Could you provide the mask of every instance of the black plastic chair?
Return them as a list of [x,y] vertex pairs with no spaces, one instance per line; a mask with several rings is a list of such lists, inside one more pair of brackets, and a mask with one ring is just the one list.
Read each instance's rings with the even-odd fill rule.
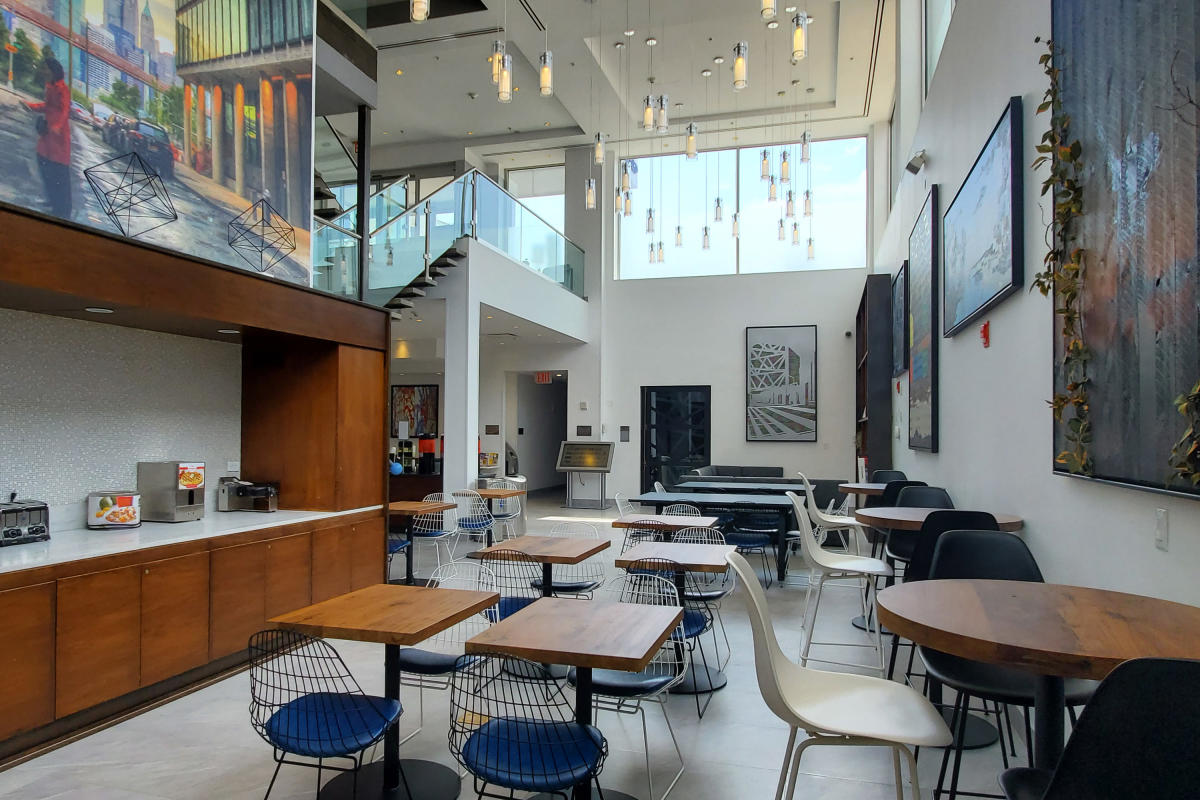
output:
[[1082,712],[1055,772],[1024,768],[1008,770],[999,777],[1007,800],[1128,800],[1132,798],[1153,798],[1157,800],[1183,800],[1200,794],[1200,759],[1195,758],[1200,746],[1200,661],[1139,658],[1119,665],[1100,684],[1086,708]]
[[[905,486],[899,491],[894,505],[898,507],[921,508],[954,509],[954,504],[949,494],[944,488],[925,485]],[[909,562],[918,537],[917,532],[892,529],[888,535],[885,547],[886,558],[891,566],[895,567],[896,562]]]
[[767,551],[782,535],[779,516],[773,513],[755,512],[738,512],[734,517],[731,530],[726,531],[725,535],[727,544],[736,546],[740,554],[747,555],[755,552],[760,555],[763,571],[765,587],[770,588],[773,582],[773,571]]
[[[968,707],[972,696],[983,701],[1024,707],[1027,753],[1032,764],[1031,710],[1034,704],[1035,675],[1031,672],[967,659],[918,646],[929,678],[957,691],[951,727],[956,733],[953,768],[949,793],[951,800],[959,794],[957,788]],[[928,579],[974,579],[1042,582],[1043,578],[1035,559],[1023,541],[1013,534],[986,530],[955,530],[942,533],[935,547]],[[1066,705],[1070,708],[1087,704],[1097,686],[1093,681],[1069,679],[1065,682]],[[935,798],[941,798],[951,751],[949,747],[944,751]],[[1003,798],[1002,795],[961,792],[966,795]],[[1004,767],[1008,768],[1008,752],[1001,742]]]
[[877,483],[888,483],[892,481],[903,481],[907,480],[907,476],[903,471],[897,470],[890,470],[880,469],[872,472],[870,482]]

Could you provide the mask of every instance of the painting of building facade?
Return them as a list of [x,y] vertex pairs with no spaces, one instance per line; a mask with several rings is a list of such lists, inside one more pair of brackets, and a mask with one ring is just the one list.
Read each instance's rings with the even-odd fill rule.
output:
[[[216,262],[259,271],[303,285],[311,285],[310,263],[313,35],[314,1],[310,0],[5,0],[0,5],[0,54],[11,60],[11,77],[0,83],[0,201]],[[231,246],[228,223],[264,199],[272,210],[271,223],[295,229],[295,247],[266,270]],[[122,224],[140,216],[157,224]]]
[[[1053,36],[1057,46],[1056,66],[1062,67],[1063,112],[1071,116],[1071,137],[1080,139],[1084,198],[1077,245],[1086,251],[1082,315],[1084,341],[1090,352],[1088,394],[1093,433],[1089,447],[1096,477],[1151,488],[1199,493],[1196,487],[1170,479],[1169,453],[1188,425],[1173,403],[1200,379],[1200,261],[1200,108],[1200,9],[1193,0],[1101,0],[1087,4],[1056,0],[1053,4]],[[1063,448],[1062,430],[1056,430],[1056,454]],[[1057,364],[1061,358],[1061,338],[1056,336]]]
[[746,441],[772,441],[815,442],[817,438],[817,382],[816,325],[798,326],[752,327],[746,329],[747,398],[746,403]]

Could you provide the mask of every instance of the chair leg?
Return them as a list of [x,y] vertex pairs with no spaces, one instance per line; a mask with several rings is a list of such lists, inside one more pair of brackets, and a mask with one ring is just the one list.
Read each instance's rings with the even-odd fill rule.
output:
[[1033,767],[1033,745],[1031,724],[1030,720],[1031,714],[1031,709],[1025,707],[1022,711],[1022,715],[1024,719],[1025,734],[1025,738],[1027,754],[1027,764]]
[[797,746],[793,755],[789,775],[787,794],[788,800],[792,800],[794,796],[798,775],[800,762],[803,754],[807,747],[817,743],[819,740],[815,738],[808,738]]
[[886,677],[888,680],[892,680],[894,676],[894,672],[896,664],[899,642],[899,635],[894,633],[890,636],[891,640],[890,652]]
[[897,748],[905,757],[908,762],[912,797],[913,800],[920,800],[921,795],[920,790],[918,770],[916,758],[914,753],[904,746],[897,746]]
[[782,800],[790,763],[797,733],[797,728],[793,726],[790,730],[789,736],[780,773],[776,796],[776,800]]
[[[996,713],[996,724],[1000,737],[1000,749],[1002,757],[1003,767],[1006,771],[1009,767],[1008,749],[1005,745],[1004,736],[1003,720],[1004,712],[1000,702],[993,702]],[[984,708],[986,713],[987,704],[984,700]]]
[[[282,761],[277,761],[277,764],[273,773],[263,800],[267,800],[272,790],[282,765]],[[794,734],[794,729],[793,730],[793,736]]]
[[805,641],[801,657],[801,666],[806,667],[812,642],[814,637],[820,602],[822,595],[825,575],[823,571],[818,573],[816,592],[814,599],[810,626],[805,637]]
[[[685,769],[685,764],[682,752],[680,748],[670,721],[665,698],[660,703],[668,730],[671,739],[680,763],[680,769],[659,800],[664,800],[673,789],[678,781],[682,776]],[[653,795],[649,800],[654,800]]]
[[903,795],[903,784],[899,750],[896,748],[892,748],[892,753],[894,773],[894,781],[897,800],[904,800]]
[[965,740],[966,723],[969,716],[970,696],[960,692],[962,699],[961,713],[958,719],[958,724],[954,747],[954,759],[949,796],[950,800],[954,800],[957,796],[957,789],[960,772],[963,744]]
[[[953,742],[943,750],[942,762],[939,771],[938,782],[934,794],[935,800],[940,800],[941,795],[944,790],[944,782],[951,755],[951,750],[957,746],[958,742]],[[960,710],[963,700],[964,695],[958,692],[954,702],[950,726],[952,733],[958,729]]]

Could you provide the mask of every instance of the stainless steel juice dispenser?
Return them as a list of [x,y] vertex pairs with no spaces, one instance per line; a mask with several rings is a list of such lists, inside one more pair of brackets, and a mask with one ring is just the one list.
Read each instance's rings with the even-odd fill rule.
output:
[[137,467],[137,489],[141,496],[141,513],[143,521],[178,522],[199,520],[204,516],[205,474],[204,462],[166,461],[162,462],[138,462]]

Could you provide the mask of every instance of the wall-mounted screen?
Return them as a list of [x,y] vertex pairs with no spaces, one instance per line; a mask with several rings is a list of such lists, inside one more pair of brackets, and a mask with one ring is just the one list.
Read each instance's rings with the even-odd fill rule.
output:
[[556,466],[556,470],[562,472],[607,472],[611,471],[614,447],[612,442],[581,442],[563,441],[560,445]]

